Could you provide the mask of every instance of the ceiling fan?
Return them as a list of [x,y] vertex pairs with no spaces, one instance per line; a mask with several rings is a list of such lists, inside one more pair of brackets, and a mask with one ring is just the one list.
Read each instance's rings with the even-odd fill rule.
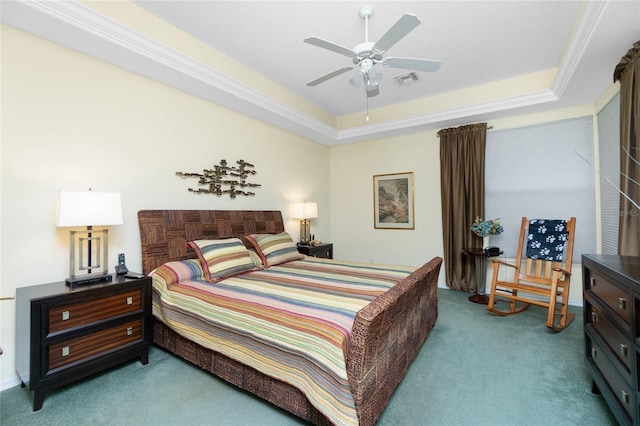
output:
[[363,84],[368,98],[379,94],[379,83],[383,76],[375,71],[374,65],[380,63],[387,67],[429,72],[436,72],[441,65],[440,61],[433,60],[397,57],[382,58],[387,50],[393,46],[422,22],[415,14],[404,13],[397,22],[376,42],[369,42],[368,33],[368,23],[373,14],[373,6],[363,6],[358,13],[365,23],[365,42],[357,45],[352,50],[342,46],[314,36],[305,38],[303,42],[344,55],[352,59],[354,66],[343,67],[306,84],[312,87],[358,67],[358,71],[349,81],[355,87],[360,88]]

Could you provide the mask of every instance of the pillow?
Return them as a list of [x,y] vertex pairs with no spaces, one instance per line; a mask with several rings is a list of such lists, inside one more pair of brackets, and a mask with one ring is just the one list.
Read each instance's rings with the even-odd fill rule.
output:
[[290,236],[286,231],[279,234],[252,234],[245,237],[251,242],[260,256],[265,267],[277,265],[289,261],[302,259],[305,257],[298,252],[295,244]]
[[197,240],[188,242],[187,245],[193,249],[197,254],[205,274],[206,280],[213,283],[218,282],[227,277],[241,273],[257,269],[257,268],[248,251],[242,242],[237,238],[231,238],[220,240]]
[[204,280],[204,273],[199,260],[193,259],[186,260],[166,262],[149,275],[158,275],[163,279],[167,285],[175,284],[179,284],[186,281],[195,280]]
[[262,263],[262,260],[260,256],[257,252],[251,249],[247,251],[248,252],[253,261],[255,265],[258,269],[264,269],[264,267]]

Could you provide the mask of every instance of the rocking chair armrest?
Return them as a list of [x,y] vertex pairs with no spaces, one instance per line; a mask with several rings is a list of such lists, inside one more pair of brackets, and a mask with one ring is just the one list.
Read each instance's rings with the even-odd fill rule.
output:
[[519,268],[517,265],[511,264],[501,260],[492,260],[493,264],[501,265],[507,266],[515,269],[518,270]]
[[568,271],[564,269],[557,267],[552,269],[557,272],[561,272],[564,275],[568,277],[571,276],[571,272]]

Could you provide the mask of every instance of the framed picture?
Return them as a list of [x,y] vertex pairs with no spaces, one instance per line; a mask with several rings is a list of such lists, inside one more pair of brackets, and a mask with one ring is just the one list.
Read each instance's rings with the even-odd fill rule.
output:
[[378,175],[373,175],[374,207],[374,228],[379,229],[414,229],[413,175],[413,172],[392,174]]

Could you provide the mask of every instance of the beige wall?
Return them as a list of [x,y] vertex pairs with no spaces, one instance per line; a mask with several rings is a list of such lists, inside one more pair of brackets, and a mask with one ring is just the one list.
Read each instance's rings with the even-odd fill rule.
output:
[[[329,187],[329,148],[178,91],[3,25],[2,41],[1,244],[0,296],[14,296],[17,287],[62,280],[69,275],[69,229],[54,227],[55,191],[62,190],[120,191],[122,195],[124,225],[109,228],[109,271],[113,271],[118,252],[125,252],[130,270],[141,270],[139,234],[136,215],[139,209],[170,208],[216,209],[273,209],[283,211],[288,232],[298,239],[298,223],[289,219],[289,205],[291,201],[313,200],[319,203],[320,217],[313,221],[313,232],[321,239],[329,240],[330,210]],[[195,172],[211,167],[223,158],[234,162],[241,158],[254,164],[257,174],[251,181],[262,184],[253,197],[230,198],[189,193],[186,188],[195,186],[195,180],[176,177],[175,171]],[[14,337],[15,323],[14,301],[0,302],[0,345],[5,352],[0,358],[0,389],[15,383]]]
[[[331,148],[331,193],[332,215],[331,238],[335,246],[334,253],[337,257],[367,262],[395,263],[419,266],[435,256],[442,256],[443,250],[440,193],[439,141],[434,131],[408,135]],[[373,204],[373,175],[414,172],[414,230],[374,229]]]

